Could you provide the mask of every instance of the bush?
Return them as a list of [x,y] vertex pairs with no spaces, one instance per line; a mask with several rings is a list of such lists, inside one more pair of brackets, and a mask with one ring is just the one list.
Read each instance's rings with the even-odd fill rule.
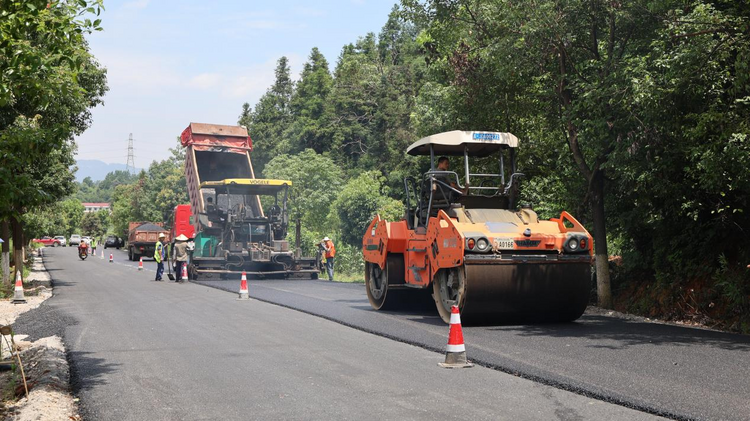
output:
[[352,179],[346,184],[333,204],[331,217],[336,220],[341,233],[341,241],[351,246],[360,246],[364,232],[376,214],[380,213],[388,219],[400,219],[403,214],[403,205],[400,201],[384,196],[381,191],[383,187],[384,179],[377,170],[361,173],[358,177]]

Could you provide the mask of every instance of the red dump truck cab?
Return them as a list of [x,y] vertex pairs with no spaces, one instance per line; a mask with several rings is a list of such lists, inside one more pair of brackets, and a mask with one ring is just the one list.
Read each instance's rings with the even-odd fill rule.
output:
[[195,227],[193,223],[193,216],[191,206],[190,204],[183,204],[181,205],[177,205],[174,210],[172,223],[171,225],[170,238],[175,239],[181,235],[185,235],[189,239],[193,239],[195,236]]

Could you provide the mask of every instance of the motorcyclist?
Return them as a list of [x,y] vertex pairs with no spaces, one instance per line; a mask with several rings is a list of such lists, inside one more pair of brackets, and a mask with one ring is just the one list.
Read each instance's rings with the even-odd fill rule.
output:
[[80,244],[79,242],[78,251],[80,257],[82,255],[87,256],[88,254],[88,244],[84,241],[86,240],[81,240]]

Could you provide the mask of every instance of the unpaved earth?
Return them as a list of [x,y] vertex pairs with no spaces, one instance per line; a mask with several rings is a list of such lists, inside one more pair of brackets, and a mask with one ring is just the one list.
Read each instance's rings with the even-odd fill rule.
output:
[[[0,419],[18,421],[47,420],[80,420],[76,401],[70,392],[70,375],[64,347],[60,337],[56,335],[40,338],[34,341],[26,340],[26,332],[16,330],[14,325],[15,342],[21,351],[21,358],[27,381],[30,397],[25,397],[24,386],[19,372],[0,371],[0,401]],[[26,289],[26,304],[13,304],[8,300],[0,300],[0,325],[12,325],[21,314],[38,307],[47,299],[52,296],[52,290],[44,286],[38,286],[31,291]],[[34,284],[49,285],[50,278],[44,267],[41,256],[35,255],[35,262],[27,282]],[[9,336],[1,341],[3,346],[2,355],[7,356],[9,351],[5,339],[10,340]],[[29,291],[38,295],[28,295]],[[18,400],[11,399],[14,395]]]

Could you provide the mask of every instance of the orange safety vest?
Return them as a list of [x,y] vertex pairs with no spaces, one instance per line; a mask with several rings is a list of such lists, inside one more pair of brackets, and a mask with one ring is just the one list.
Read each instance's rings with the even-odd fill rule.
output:
[[335,247],[332,241],[330,240],[325,243],[327,248],[329,248],[330,249],[326,251],[325,256],[326,259],[335,257],[336,251]]

